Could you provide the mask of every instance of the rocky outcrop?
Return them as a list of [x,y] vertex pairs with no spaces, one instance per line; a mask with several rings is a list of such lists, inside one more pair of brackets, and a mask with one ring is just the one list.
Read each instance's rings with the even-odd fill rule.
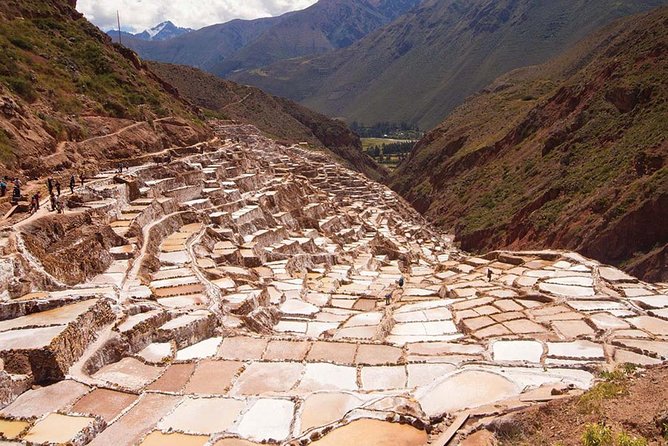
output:
[[75,284],[106,270],[113,259],[108,250],[113,246],[120,246],[125,244],[125,240],[114,233],[108,225],[102,222],[95,222],[89,214],[82,214],[77,217],[66,217],[59,215],[41,219],[25,227],[21,235],[31,253],[36,257],[47,272],[67,284]]

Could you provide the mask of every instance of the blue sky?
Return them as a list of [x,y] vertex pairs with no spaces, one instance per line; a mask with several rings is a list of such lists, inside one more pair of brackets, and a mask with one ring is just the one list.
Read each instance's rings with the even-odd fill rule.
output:
[[169,19],[179,26],[197,29],[208,25],[225,22],[237,18],[250,19],[278,15],[286,12],[305,8],[313,4],[317,0],[102,0],[78,0],[77,9],[81,12],[91,21],[104,30],[116,29],[116,10],[120,11],[121,15],[122,29],[137,33]]

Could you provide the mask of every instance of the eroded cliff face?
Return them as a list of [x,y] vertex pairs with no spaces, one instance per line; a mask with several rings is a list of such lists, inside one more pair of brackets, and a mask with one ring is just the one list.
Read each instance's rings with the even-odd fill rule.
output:
[[666,201],[668,190],[668,125],[666,120],[668,91],[667,37],[668,9],[662,8],[649,14],[626,20],[582,42],[567,53],[545,65],[516,71],[501,78],[461,107],[440,126],[424,138],[391,179],[392,185],[422,212],[441,225],[454,228],[462,248],[475,251],[499,248],[536,248],[548,246],[575,249],[604,262],[625,266],[638,275],[657,280],[668,279],[668,267],[660,256],[668,240]]

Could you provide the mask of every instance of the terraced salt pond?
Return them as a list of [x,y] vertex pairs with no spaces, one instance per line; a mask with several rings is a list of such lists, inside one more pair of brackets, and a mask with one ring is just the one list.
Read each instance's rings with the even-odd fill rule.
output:
[[[0,432],[4,440],[102,445],[194,445],[243,446],[262,444],[367,445],[423,445],[464,413],[478,418],[536,404],[555,393],[565,397],[588,388],[595,382],[594,370],[632,362],[646,367],[668,360],[668,285],[644,283],[619,271],[567,251],[495,252],[477,258],[462,252],[390,190],[340,166],[323,155],[274,143],[249,128],[232,128],[246,137],[173,151],[170,163],[136,165],[120,178],[105,173],[89,184],[90,206],[80,210],[124,238],[109,249],[109,264],[98,274],[72,287],[40,287],[49,282],[28,257],[23,260],[39,278],[27,294],[2,296],[0,328],[0,381],[5,387],[0,412]],[[9,236],[19,238],[20,227]]]

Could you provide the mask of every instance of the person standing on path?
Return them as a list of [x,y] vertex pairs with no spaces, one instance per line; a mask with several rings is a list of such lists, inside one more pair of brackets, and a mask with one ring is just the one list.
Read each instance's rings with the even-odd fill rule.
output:
[[19,183],[15,182],[14,183],[12,199],[12,200],[17,202],[20,200],[21,196],[20,186]]
[[72,193],[73,195],[76,182],[74,174],[72,174],[70,178],[69,186],[71,191],[71,195]]
[[47,182],[48,193],[51,195],[53,192],[54,183],[52,177],[48,177]]
[[82,189],[84,186],[84,181],[85,181],[83,172],[81,172],[79,176],[80,176],[80,181]]
[[60,197],[61,193],[61,186],[59,180],[56,180],[55,182],[55,186],[56,192],[58,197]]
[[36,194],[31,197],[30,207],[29,210],[29,214],[32,215],[36,213],[38,209],[38,201],[37,196]]

